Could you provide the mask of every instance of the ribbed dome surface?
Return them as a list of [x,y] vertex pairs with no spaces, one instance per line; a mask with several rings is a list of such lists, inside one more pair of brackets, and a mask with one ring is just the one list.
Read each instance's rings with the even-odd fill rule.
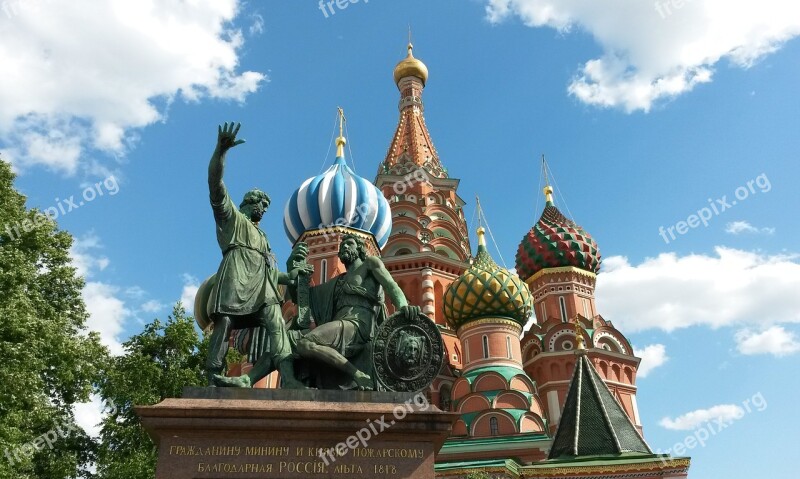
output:
[[388,240],[392,224],[389,204],[380,190],[369,181],[355,174],[346,164],[343,156],[339,156],[328,170],[318,176],[307,179],[293,194],[286,205],[284,213],[284,229],[290,241],[294,244],[304,232],[336,226],[343,226],[371,233],[381,249]]
[[450,285],[444,295],[444,315],[450,325],[456,329],[469,321],[486,317],[508,318],[524,326],[530,314],[532,306],[532,296],[527,286],[519,277],[500,267],[494,262],[483,245],[479,245],[477,256],[473,264],[466,272]]
[[525,236],[519,246],[516,256],[516,268],[518,273],[523,280],[527,279],[542,269],[547,268],[573,266],[594,273],[599,271],[601,256],[597,245],[590,235],[579,226],[567,218],[552,204],[548,204],[545,208],[539,221]]

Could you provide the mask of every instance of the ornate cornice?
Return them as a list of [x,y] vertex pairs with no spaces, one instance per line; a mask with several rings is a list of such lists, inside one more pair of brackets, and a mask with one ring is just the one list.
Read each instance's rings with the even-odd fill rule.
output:
[[539,271],[527,279],[526,282],[530,287],[537,280],[543,276],[553,274],[573,273],[596,280],[597,274],[572,266],[562,267],[546,268]]

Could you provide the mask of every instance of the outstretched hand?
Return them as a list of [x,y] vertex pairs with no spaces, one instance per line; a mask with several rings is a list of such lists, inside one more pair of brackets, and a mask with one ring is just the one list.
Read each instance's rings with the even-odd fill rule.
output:
[[421,314],[421,307],[414,305],[407,305],[400,308],[400,310],[404,315],[406,319],[411,320],[417,317]]
[[224,125],[218,126],[218,136],[217,149],[223,153],[231,148],[246,142],[242,139],[237,140],[236,137],[240,129],[241,125],[240,123],[226,123]]

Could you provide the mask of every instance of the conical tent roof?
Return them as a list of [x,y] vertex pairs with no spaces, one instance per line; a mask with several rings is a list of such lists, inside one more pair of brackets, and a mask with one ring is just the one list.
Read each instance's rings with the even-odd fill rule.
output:
[[587,357],[585,351],[578,351],[578,358],[559,425],[549,455],[548,459],[598,455],[617,455],[625,453],[653,454],[651,450],[595,369]]

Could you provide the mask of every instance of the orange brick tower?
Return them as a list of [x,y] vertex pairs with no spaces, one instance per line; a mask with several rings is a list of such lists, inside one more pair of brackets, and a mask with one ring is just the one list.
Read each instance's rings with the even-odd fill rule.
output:
[[[422,95],[428,76],[427,66],[413,56],[413,47],[409,43],[407,57],[398,63],[394,71],[394,80],[400,92],[400,118],[385,159],[380,165],[375,183],[389,201],[393,225],[391,233],[382,254],[384,263],[411,303],[420,305],[425,313],[440,326],[445,341],[449,364],[433,384],[431,399],[442,407],[449,404],[449,393],[453,380],[453,370],[460,370],[463,363],[461,347],[454,331],[448,327],[442,315],[442,301],[445,289],[469,267],[470,245],[463,210],[464,201],[456,194],[459,180],[449,177],[447,170],[441,163],[425,122]],[[390,314],[394,306],[388,304]]]
[[554,204],[551,186],[544,187],[546,205],[540,219],[525,236],[519,246],[516,257],[517,272],[529,287],[534,297],[535,322],[522,339],[523,362],[525,370],[537,383],[549,420],[550,432],[554,433],[558,424],[575,364],[575,323],[579,322],[589,348],[587,353],[606,384],[637,428],[642,429],[636,399],[635,376],[640,360],[634,356],[630,343],[612,324],[597,313],[594,294],[596,278],[600,268],[600,252],[594,239],[578,225],[564,216]]

